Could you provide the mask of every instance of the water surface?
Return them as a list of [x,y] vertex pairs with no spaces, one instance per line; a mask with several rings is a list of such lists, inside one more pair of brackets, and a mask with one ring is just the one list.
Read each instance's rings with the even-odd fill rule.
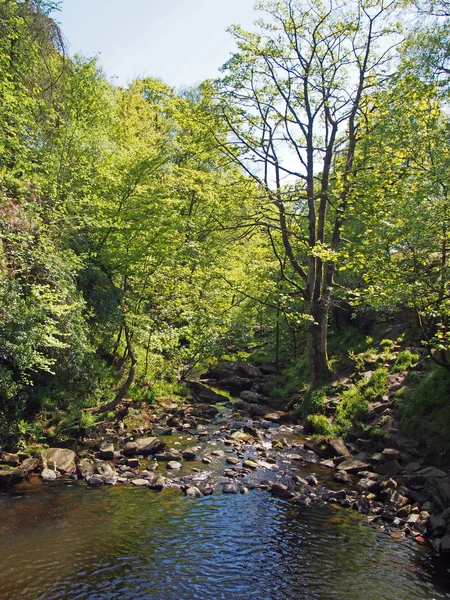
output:
[[218,599],[247,600],[254,599],[427,600],[450,597],[446,587],[449,572],[439,563],[433,563],[417,544],[372,525],[353,511],[317,506],[305,511],[260,491],[234,496],[218,494],[200,499],[188,499],[175,490],[166,490],[159,494],[145,489],[120,486],[93,489],[58,482],[47,485],[29,486],[12,494],[0,496],[0,600],[133,600]]

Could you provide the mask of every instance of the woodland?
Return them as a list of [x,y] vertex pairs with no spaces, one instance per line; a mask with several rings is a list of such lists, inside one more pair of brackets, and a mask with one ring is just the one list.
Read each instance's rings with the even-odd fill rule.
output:
[[449,142],[450,6],[449,2],[287,0],[258,2],[254,32],[232,27],[237,49],[216,78],[194,88],[177,90],[154,78],[137,79],[125,88],[110,83],[97,59],[69,55],[57,19],[58,3],[41,0],[0,0],[0,446],[14,451],[29,442],[62,438],[72,431],[87,431],[99,418],[107,418],[125,397],[147,405],[187,394],[182,381],[220,359],[245,359],[254,364],[271,363],[275,368],[271,393],[277,397],[299,387],[304,392],[294,409],[317,433],[347,432],[360,417],[367,399],[361,387],[348,396],[336,424],[330,425],[323,413],[323,390],[347,368],[364,370],[365,358],[397,348],[397,370],[410,371],[412,391],[398,399],[404,430],[425,439],[434,430],[432,452],[450,456],[450,269],[450,165]]

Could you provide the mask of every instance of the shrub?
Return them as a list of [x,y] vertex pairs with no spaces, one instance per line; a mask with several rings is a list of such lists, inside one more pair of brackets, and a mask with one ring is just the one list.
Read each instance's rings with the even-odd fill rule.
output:
[[399,353],[393,365],[392,370],[394,372],[398,372],[407,370],[415,366],[419,362],[420,358],[419,354],[411,352],[409,349],[407,349],[400,352]]
[[319,414],[312,414],[307,417],[306,421],[308,429],[311,433],[326,436],[331,436],[335,434],[335,428],[329,421],[325,415]]
[[366,417],[367,419],[369,403],[381,398],[387,389],[387,370],[384,368],[378,368],[372,375],[368,382],[364,380],[351,387],[343,393],[339,404],[336,411],[336,421],[341,433],[346,433],[353,427],[362,427]]
[[295,413],[298,418],[305,418],[316,413],[320,413],[324,411],[326,406],[326,387],[319,387],[321,388],[311,389],[307,391],[301,400],[296,406]]

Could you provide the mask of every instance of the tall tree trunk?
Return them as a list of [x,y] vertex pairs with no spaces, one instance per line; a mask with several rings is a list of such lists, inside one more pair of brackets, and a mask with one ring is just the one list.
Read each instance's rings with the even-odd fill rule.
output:
[[120,388],[117,392],[114,400],[96,410],[97,413],[102,413],[114,410],[117,406],[124,398],[129,390],[134,381],[135,377],[137,358],[131,342],[131,336],[126,320],[124,320],[123,327],[124,330],[127,348],[127,352],[130,359],[130,366],[127,378]]

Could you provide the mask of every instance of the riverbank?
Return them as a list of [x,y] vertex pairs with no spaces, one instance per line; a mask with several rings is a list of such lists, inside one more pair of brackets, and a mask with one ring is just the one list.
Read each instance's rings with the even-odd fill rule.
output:
[[[44,482],[62,477],[84,481],[87,486],[124,485],[159,490],[175,487],[188,496],[199,497],[215,494],[244,494],[253,489],[260,489],[305,509],[315,504],[325,504],[356,510],[371,522],[379,522],[383,527],[394,528],[421,544],[428,542],[432,551],[448,556],[450,552],[450,476],[445,470],[428,465],[413,443],[400,435],[391,416],[389,439],[353,439],[309,437],[305,434],[303,425],[294,422],[295,414],[289,401],[273,402],[261,392],[271,374],[270,370],[239,362],[218,364],[203,379],[190,382],[187,401],[143,408],[128,401],[118,408],[116,420],[97,425],[95,435],[65,442],[66,448],[31,448],[31,455],[3,453],[0,484],[3,489],[37,477]],[[373,411],[377,415],[390,407],[392,389]]]

